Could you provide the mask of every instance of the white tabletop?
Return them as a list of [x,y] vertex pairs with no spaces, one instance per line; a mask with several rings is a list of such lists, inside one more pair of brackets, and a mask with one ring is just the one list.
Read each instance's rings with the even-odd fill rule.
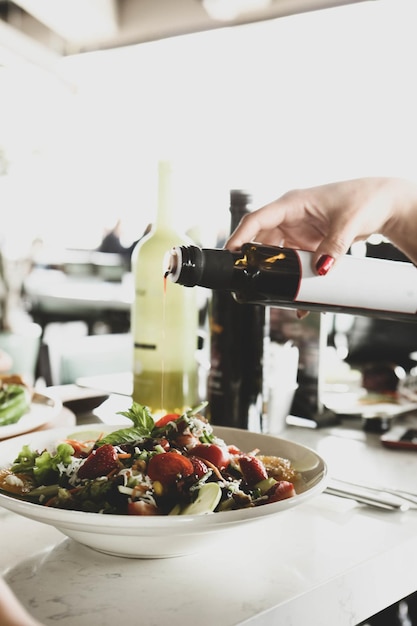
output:
[[[191,556],[158,560],[138,560],[107,556],[82,546],[64,537],[55,529],[1,510],[0,569],[16,595],[37,619],[47,626],[112,626],[116,623],[181,626],[188,624],[231,626],[241,624],[300,626],[351,626],[416,590],[417,584],[417,511],[397,512],[380,511],[323,493],[300,506],[226,536],[208,550]],[[417,491],[415,483],[417,456],[415,452],[386,450],[380,443],[377,435],[367,434],[357,427],[349,429],[345,426],[322,430],[288,427],[283,436],[316,449],[327,461],[331,476]]]

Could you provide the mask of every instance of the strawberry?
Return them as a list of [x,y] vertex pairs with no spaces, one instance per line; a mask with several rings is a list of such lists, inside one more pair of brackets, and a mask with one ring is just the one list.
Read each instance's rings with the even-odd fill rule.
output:
[[250,455],[243,455],[238,458],[241,471],[243,475],[244,480],[250,487],[265,479],[269,477],[266,469],[262,461],[254,456]]
[[152,481],[158,481],[166,486],[172,485],[180,479],[191,475],[194,471],[194,466],[190,459],[177,452],[169,452],[157,454],[150,459],[148,465],[148,474]]
[[280,501],[289,498],[294,497],[296,494],[293,483],[283,480],[277,482],[266,494],[268,498],[267,502],[270,503]]
[[119,462],[117,452],[113,445],[109,444],[105,444],[100,447],[92,451],[78,470],[78,478],[82,479],[86,478],[91,479],[106,475],[118,466]]

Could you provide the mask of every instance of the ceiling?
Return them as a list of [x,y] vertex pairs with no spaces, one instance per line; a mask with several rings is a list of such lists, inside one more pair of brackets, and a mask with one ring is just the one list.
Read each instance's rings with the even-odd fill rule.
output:
[[[264,8],[243,11],[239,16],[224,20],[212,19],[203,6],[203,0],[0,0],[0,62],[4,62],[5,54],[19,54],[32,61],[36,58],[61,57],[80,53],[114,48],[195,32],[265,20],[302,12],[373,0],[268,0],[263,0]],[[236,2],[246,3],[250,0],[222,0],[229,4]],[[215,3],[220,0],[208,0]]]

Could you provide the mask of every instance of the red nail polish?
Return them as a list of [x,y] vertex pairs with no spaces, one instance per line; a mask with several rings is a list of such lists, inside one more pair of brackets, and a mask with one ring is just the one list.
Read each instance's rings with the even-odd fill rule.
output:
[[322,276],[326,275],[333,265],[335,261],[335,259],[329,255],[322,255],[319,259],[316,264],[316,269],[319,275]]

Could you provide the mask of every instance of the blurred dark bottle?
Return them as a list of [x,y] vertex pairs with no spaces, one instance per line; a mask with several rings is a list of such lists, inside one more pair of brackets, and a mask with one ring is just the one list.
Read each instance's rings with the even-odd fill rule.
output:
[[[260,431],[262,414],[263,354],[265,320],[267,312],[264,306],[249,304],[238,304],[230,291],[213,289],[209,312],[210,342],[210,368],[207,383],[207,415],[213,424]],[[242,190],[230,190],[230,233],[234,230],[243,216],[250,211],[251,195]]]

